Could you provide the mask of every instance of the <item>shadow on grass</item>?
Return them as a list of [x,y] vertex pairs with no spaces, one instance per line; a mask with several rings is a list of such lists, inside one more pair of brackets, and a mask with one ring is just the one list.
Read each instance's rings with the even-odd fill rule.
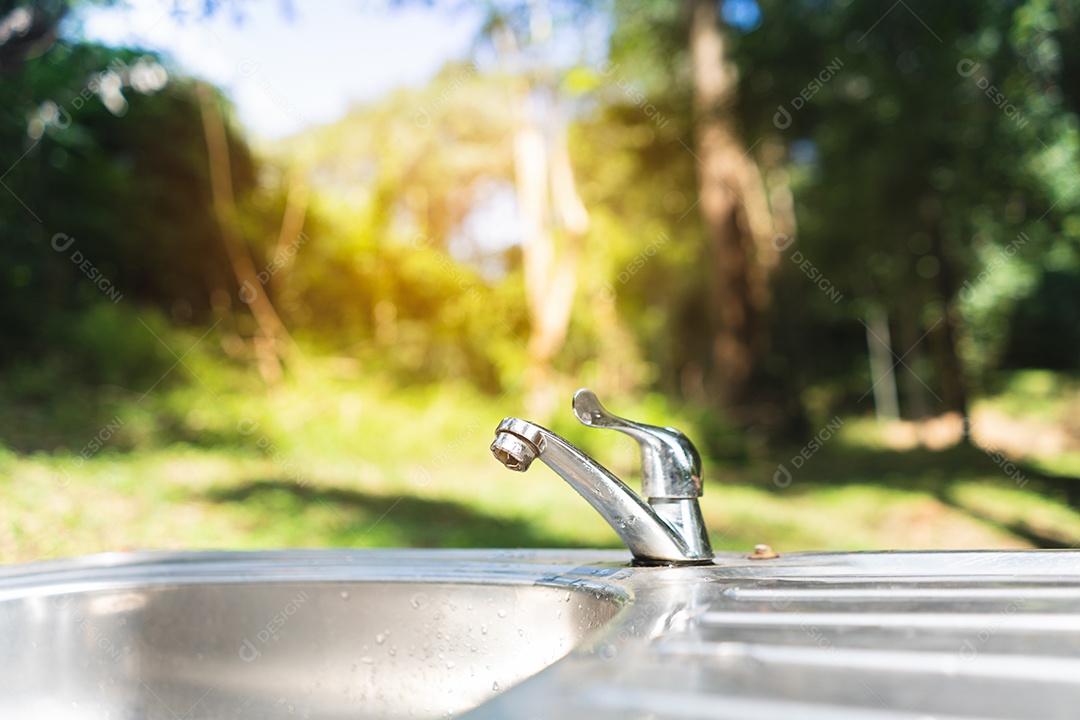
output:
[[183,413],[169,407],[151,395],[141,399],[138,392],[112,387],[60,392],[53,396],[31,401],[7,397],[0,393],[0,445],[22,455],[38,453],[76,453],[88,449],[93,453],[106,446],[115,452],[128,452],[138,445],[160,447],[179,444],[205,448],[240,447],[246,438],[236,432],[211,431],[191,428]]
[[1046,473],[1027,463],[969,445],[961,445],[938,451],[919,449],[901,451],[835,446],[829,445],[800,463],[797,447],[787,454],[787,448],[771,454],[775,457],[788,457],[780,461],[790,474],[790,485],[783,485],[789,480],[781,474],[779,484],[772,477],[750,479],[750,483],[777,493],[787,493],[793,490],[858,485],[876,485],[893,489],[922,492],[934,497],[943,504],[963,512],[974,518],[998,527],[1041,548],[1068,548],[1076,546],[1074,540],[1024,523],[995,517],[959,501],[953,488],[960,483],[981,482],[996,488],[1015,489],[1048,499],[1080,512],[1080,478]]
[[[451,501],[431,500],[409,495],[394,496],[380,495],[333,487],[306,485],[279,479],[264,479],[249,482],[237,487],[211,489],[203,495],[212,502],[240,504],[262,522],[297,522],[308,536],[306,543],[352,547],[393,547],[562,548],[592,548],[596,544],[579,544],[565,537],[546,533],[524,520],[489,515],[467,505]],[[328,516],[329,523],[314,524],[300,517],[308,513]]]

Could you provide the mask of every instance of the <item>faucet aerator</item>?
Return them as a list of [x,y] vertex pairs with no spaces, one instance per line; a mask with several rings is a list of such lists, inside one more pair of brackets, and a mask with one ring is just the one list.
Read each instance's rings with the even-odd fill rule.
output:
[[535,449],[527,442],[507,432],[502,432],[497,435],[490,448],[495,458],[507,468],[513,471],[524,472],[528,469],[537,456]]

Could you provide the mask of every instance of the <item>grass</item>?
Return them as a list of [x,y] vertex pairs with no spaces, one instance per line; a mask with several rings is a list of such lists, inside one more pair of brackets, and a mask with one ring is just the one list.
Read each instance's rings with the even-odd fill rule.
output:
[[[176,378],[146,396],[113,388],[73,399],[62,434],[36,400],[6,396],[0,453],[0,563],[13,563],[109,550],[322,547],[619,547],[619,541],[598,515],[562,481],[540,465],[523,475],[509,472],[490,459],[486,445],[503,415],[520,413],[521,397],[486,398],[465,385],[401,388],[379,377],[349,377],[314,365],[304,377],[265,393],[253,379],[192,359],[193,376]],[[707,460],[703,510],[717,550],[743,552],[764,541],[781,551],[815,550],[1072,547],[1080,537],[1075,456],[1040,458],[1023,465],[1023,487],[979,448],[898,452],[883,447],[874,422],[853,417],[798,469],[792,461],[801,447],[764,448],[738,460]],[[567,408],[551,425],[625,478],[636,472],[633,445],[620,435],[585,429],[574,423]],[[635,406],[611,402],[622,414],[686,428],[702,447],[731,444],[724,432],[651,396]],[[780,488],[773,479],[781,462],[791,471],[790,484]],[[88,450],[110,422],[114,426],[99,450]]]

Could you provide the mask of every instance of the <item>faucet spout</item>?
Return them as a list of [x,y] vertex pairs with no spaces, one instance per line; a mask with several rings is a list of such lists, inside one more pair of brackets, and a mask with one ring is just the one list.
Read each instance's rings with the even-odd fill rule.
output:
[[556,433],[533,423],[516,418],[506,418],[498,426],[491,450],[496,459],[511,470],[525,472],[534,460],[539,459],[564,479],[600,513],[627,546],[639,564],[704,564],[712,561],[712,551],[696,497],[650,497],[647,502],[604,467]]

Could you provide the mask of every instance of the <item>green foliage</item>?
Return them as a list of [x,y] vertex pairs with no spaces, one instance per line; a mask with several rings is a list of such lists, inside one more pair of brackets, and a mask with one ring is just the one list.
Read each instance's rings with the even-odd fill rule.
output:
[[[5,333],[11,341],[0,352],[10,358],[15,346],[44,354],[70,334],[39,320],[43,317],[72,322],[100,299],[157,306],[181,322],[205,323],[211,315],[211,297],[216,290],[235,297],[235,281],[231,278],[209,201],[208,171],[200,115],[191,83],[174,79],[160,89],[165,72],[153,57],[135,51],[59,43],[0,86],[0,133],[13,153],[5,183],[12,191],[0,199],[0,231],[12,240],[0,250],[0,259],[6,271],[0,278],[0,297]],[[233,181],[241,198],[253,184],[253,163],[243,144],[233,135]]]
[[[370,106],[354,108],[341,122],[292,137],[281,152],[313,179],[320,191],[311,243],[301,251],[290,281],[291,304],[285,316],[309,345],[351,356],[369,368],[390,373],[402,383],[465,379],[490,392],[505,391],[518,385],[527,361],[524,340],[529,337],[519,249],[484,246],[469,229],[499,198],[514,194],[507,77],[481,75],[473,65],[450,64],[425,89],[401,90]],[[594,346],[587,341],[558,361],[573,369],[593,353]],[[574,338],[590,335],[587,313],[579,314]]]
[[[1078,25],[1074,13],[1049,2],[975,2],[884,10],[861,2],[793,3],[761,0],[761,25],[747,29],[725,27],[726,52],[740,73],[731,119],[767,176],[783,179],[794,195],[799,237],[773,273],[772,354],[764,359],[762,381],[797,396],[816,386],[830,387],[831,403],[854,406],[871,382],[866,371],[864,318],[877,306],[890,315],[897,357],[928,335],[929,363],[916,370],[940,394],[945,350],[940,321],[948,314],[961,329],[959,353],[976,389],[985,373],[1000,364],[1008,346],[1016,304],[1036,291],[1044,272],[1072,271],[1076,266],[1077,190]],[[687,147],[672,140],[692,136],[687,51],[689,14],[680,2],[618,5],[601,127],[618,138],[621,120],[647,126],[638,91],[668,120],[675,138],[660,133],[638,150],[624,181],[630,228],[666,218],[659,198],[697,197],[695,167]],[[665,359],[656,346],[691,350],[700,342],[702,318],[693,308],[708,305],[707,278],[692,272],[707,259],[701,251],[687,253],[690,272],[666,252],[649,274],[685,298],[681,309],[669,305],[656,325],[643,324],[649,294],[635,294],[619,307],[635,324],[652,360]],[[1058,333],[1027,332],[1020,341],[1030,352],[1011,361],[1076,368],[1080,355],[1057,344]],[[839,304],[817,290],[789,259],[798,250],[844,295]],[[1070,304],[1044,302],[1040,328],[1073,328]],[[667,219],[668,232],[683,248],[703,234],[692,216]],[[685,355],[663,363],[661,377],[670,377],[688,361]]]
[[52,347],[62,348],[60,357],[70,366],[73,376],[92,386],[108,385],[132,388],[150,387],[176,361],[158,338],[170,334],[168,325],[158,312],[147,312],[143,318],[130,306],[116,306],[98,301],[72,319],[60,318],[54,330],[62,336],[50,339]]
[[1008,367],[1040,367],[1061,370],[1075,369],[1080,352],[1080,272],[1048,271],[1044,273],[1039,287],[1017,305],[1009,323],[1009,341],[1003,363]]

